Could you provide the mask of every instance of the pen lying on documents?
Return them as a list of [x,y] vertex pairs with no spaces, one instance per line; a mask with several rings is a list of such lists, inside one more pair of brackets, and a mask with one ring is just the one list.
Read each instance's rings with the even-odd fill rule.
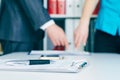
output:
[[82,61],[84,62],[73,62],[71,66],[72,67],[73,66],[78,65],[79,69],[83,68],[87,65],[87,61]]
[[56,61],[50,60],[9,60],[11,61],[6,61],[5,64],[13,66],[16,65],[39,65],[50,64]]
[[83,62],[79,67],[79,69],[80,69],[86,66],[87,64],[87,62]]

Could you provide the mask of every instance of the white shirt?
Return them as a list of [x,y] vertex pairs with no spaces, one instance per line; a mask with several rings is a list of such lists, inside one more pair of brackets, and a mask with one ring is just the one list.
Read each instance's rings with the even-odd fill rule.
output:
[[51,20],[49,21],[43,25],[39,27],[41,28],[40,29],[44,30],[45,32],[45,29],[54,24],[55,24],[54,20]]

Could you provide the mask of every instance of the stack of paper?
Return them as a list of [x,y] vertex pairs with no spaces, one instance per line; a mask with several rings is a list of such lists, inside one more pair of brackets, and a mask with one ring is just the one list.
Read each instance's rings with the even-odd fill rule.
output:
[[72,56],[85,55],[90,55],[90,53],[88,52],[81,51],[83,52],[79,51],[57,51],[53,50],[55,51],[51,50],[43,51],[34,50],[32,51],[28,54],[33,55],[65,55],[63,56],[67,55],[66,56],[72,55]]
[[82,60],[55,60],[55,62],[50,64],[46,64],[34,65],[23,65],[19,64],[17,65],[13,65],[5,64],[9,61],[11,61],[11,59],[7,59],[5,60],[0,60],[0,70],[4,70],[15,71],[28,71],[43,72],[71,72],[72,73],[79,72],[81,68],[82,69],[85,65],[86,66],[87,62],[88,61],[84,59]]

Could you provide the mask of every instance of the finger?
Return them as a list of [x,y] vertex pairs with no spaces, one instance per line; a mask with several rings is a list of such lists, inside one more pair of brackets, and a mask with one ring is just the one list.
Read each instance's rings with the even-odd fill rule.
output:
[[77,48],[80,42],[80,37],[78,33],[76,36],[75,34],[75,42],[74,40],[75,44],[76,49]]
[[54,46],[58,46],[59,45],[59,41],[57,39],[53,38],[50,37],[51,40]]
[[78,49],[80,46],[82,42],[82,38],[80,37],[79,37],[76,43],[76,48]]
[[83,45],[86,46],[88,36],[85,36],[83,40]]
[[76,43],[75,43],[77,50],[80,46],[81,44],[82,46],[83,41],[83,37],[79,35],[78,34],[76,41]]
[[61,38],[60,41],[60,46],[65,46],[64,38]]
[[54,46],[57,46],[57,42],[55,40],[51,40]]
[[59,38],[57,39],[56,40],[56,46],[60,46],[61,44],[61,42]]
[[61,46],[65,47],[66,49],[68,46],[68,42],[66,36],[63,36],[61,39]]
[[75,46],[76,46],[77,41],[79,37],[78,33],[77,35],[76,32],[74,32],[74,42]]

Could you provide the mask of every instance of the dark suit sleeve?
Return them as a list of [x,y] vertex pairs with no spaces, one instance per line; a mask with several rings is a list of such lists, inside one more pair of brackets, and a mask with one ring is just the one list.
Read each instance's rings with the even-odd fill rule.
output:
[[18,3],[25,13],[30,21],[34,27],[35,30],[38,30],[40,26],[46,23],[47,21],[51,20],[51,19],[47,11],[43,6],[42,1],[44,0],[17,0]]

